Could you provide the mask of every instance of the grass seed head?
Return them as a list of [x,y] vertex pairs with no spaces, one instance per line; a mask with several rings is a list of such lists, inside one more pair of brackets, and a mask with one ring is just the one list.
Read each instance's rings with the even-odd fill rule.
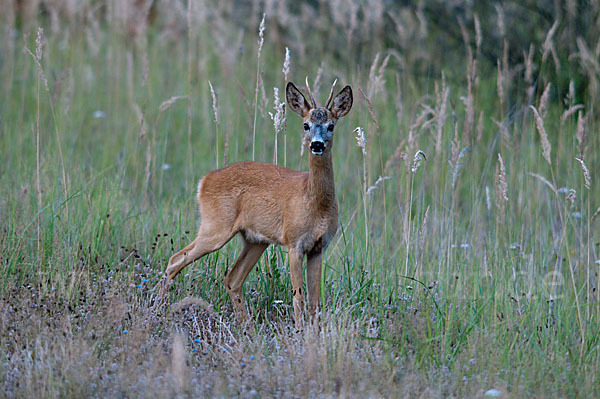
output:
[[40,61],[42,60],[43,52],[43,47],[45,43],[43,32],[43,28],[38,28],[36,40],[36,58]]
[[260,59],[260,57],[264,43],[265,20],[266,15],[264,12],[263,15],[259,28],[259,32],[258,49],[258,56]]
[[504,89],[504,82],[502,70],[501,66],[501,62],[498,58],[497,63],[497,89],[501,105],[505,104]]
[[284,75],[285,80],[287,81],[290,70],[290,52],[288,47],[286,47],[285,58],[283,66],[282,71]]
[[533,63],[533,56],[535,47],[532,42],[530,45],[529,52],[524,54],[525,62],[525,81],[529,84],[531,84],[534,70],[535,67]]
[[269,112],[269,115],[273,122],[276,134],[282,131],[286,120],[285,115],[285,103],[280,101],[279,94],[279,90],[276,86],[274,89],[274,106],[275,114]]
[[452,177],[452,188],[456,187],[455,186],[464,162],[463,160],[465,156],[469,149],[469,147],[464,147],[460,152],[457,157]]
[[210,89],[212,101],[212,106],[214,114],[214,120],[217,125],[219,121],[218,116],[218,106],[215,91],[210,81],[208,81]]
[[582,112],[578,112],[578,118],[576,134],[576,139],[578,143],[579,158],[584,159],[585,144],[587,133],[586,124],[587,126],[587,115],[584,117]]
[[418,169],[420,167],[422,159],[423,160],[427,160],[426,154],[421,150],[418,150],[415,154],[413,160],[412,166],[411,169],[412,173],[415,173]]
[[529,172],[529,175],[536,178],[548,186],[554,193],[558,193],[558,191],[556,188],[549,180],[542,176],[538,174]]
[[537,109],[532,105],[528,106],[533,110],[536,122],[536,126],[539,133],[541,137],[541,142],[543,153],[543,157],[545,158],[549,165],[551,165],[550,154],[551,156],[551,146],[544,126],[544,122]]
[[582,169],[584,177],[584,182],[585,188],[589,190],[591,186],[591,176],[590,172],[585,163],[583,159],[579,158],[575,158],[579,163]]
[[539,108],[539,112],[543,119],[544,118],[545,118],[547,114],[548,109],[549,95],[550,95],[551,83],[548,83],[545,88],[540,99]]
[[366,155],[366,148],[367,140],[366,135],[364,131],[361,127],[357,127],[352,131],[356,133],[356,139],[358,147],[360,147],[362,151],[363,155]]
[[477,51],[479,54],[481,46],[482,42],[482,34],[481,23],[479,17],[477,13],[475,13],[474,16],[474,24],[475,28],[476,44]]
[[565,110],[561,116],[561,122],[564,123],[570,116],[574,114],[579,110],[584,108],[585,107],[581,104],[576,104],[571,106],[566,110]]
[[556,32],[559,25],[559,19],[555,20],[552,26],[548,32],[542,47],[543,51],[542,60],[543,63],[547,58],[548,54],[551,52],[555,52],[554,47],[553,37]]
[[368,187],[366,194],[368,195],[372,195],[374,192],[383,181],[391,179],[391,177],[385,176],[379,176],[379,177],[376,181],[372,186]]
[[187,99],[187,96],[173,96],[168,99],[162,102],[159,107],[159,112],[163,112],[170,108],[172,106],[179,100],[183,99]]
[[498,181],[500,192],[501,197],[504,201],[508,201],[508,188],[506,178],[506,172],[504,163],[502,158],[500,154],[498,154],[499,166],[499,170]]
[[505,26],[505,15],[504,10],[500,4],[496,4],[495,7],[497,15],[497,24],[499,33],[501,37],[504,37],[505,35],[506,30]]

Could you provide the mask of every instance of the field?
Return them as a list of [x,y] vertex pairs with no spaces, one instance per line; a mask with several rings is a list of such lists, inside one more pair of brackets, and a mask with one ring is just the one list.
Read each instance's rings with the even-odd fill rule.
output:
[[[539,8],[532,1],[484,4],[432,2],[338,1],[283,2],[149,1],[1,1],[0,63],[0,398],[118,397],[600,397],[600,209],[598,109],[600,94],[600,2],[551,2]],[[319,104],[325,100],[333,79],[354,89],[354,109],[336,126],[333,159],[340,220],[338,231],[325,255],[321,285],[322,314],[296,331],[286,249],[271,246],[248,277],[243,291],[254,322],[240,326],[222,281],[241,250],[237,239],[185,269],[170,286],[170,305],[158,306],[156,287],[172,254],[191,241],[200,223],[195,197],[197,181],[207,172],[238,161],[259,160],[307,171],[307,154],[301,150],[302,120],[281,106],[287,80],[302,87],[307,76]]]

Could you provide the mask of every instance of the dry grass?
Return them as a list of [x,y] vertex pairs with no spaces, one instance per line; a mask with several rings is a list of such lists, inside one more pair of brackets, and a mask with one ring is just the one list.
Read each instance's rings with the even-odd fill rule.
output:
[[[514,3],[465,5],[464,10],[428,1],[391,7],[384,1],[285,2],[105,1],[4,1],[1,6],[0,111],[0,365],[1,397],[479,397],[496,392],[503,397],[598,397],[600,288],[598,151],[598,47],[600,2],[593,0],[583,9],[567,3],[568,14],[554,20],[559,10],[524,11]],[[286,252],[270,247],[248,278],[244,294],[254,321],[238,326],[221,280],[241,249],[236,241],[190,266],[175,281],[170,292],[171,306],[157,307],[154,290],[172,253],[190,240],[198,224],[194,194],[197,180],[208,171],[231,162],[253,159],[306,169],[306,157],[300,156],[301,124],[295,116],[288,120],[279,96],[288,79],[299,83],[309,75],[317,98],[324,98],[332,80],[352,85],[358,95],[350,115],[336,127],[334,161],[341,225],[324,258],[321,319],[294,331]],[[360,125],[358,145],[351,129]],[[521,25],[521,17],[542,22]]]
[[[430,390],[427,378],[419,374],[414,365],[404,361],[393,343],[376,339],[382,326],[380,321],[346,312],[323,314],[318,324],[307,324],[302,332],[295,331],[288,320],[274,321],[241,328],[224,315],[213,312],[203,300],[189,298],[160,314],[155,314],[144,293],[135,300],[129,293],[123,297],[118,291],[130,291],[126,286],[118,287],[111,283],[114,292],[99,296],[90,292],[78,306],[67,305],[51,294],[38,299],[32,286],[7,293],[0,310],[2,332],[0,342],[12,355],[4,358],[0,371],[3,376],[3,394],[8,397],[91,397],[148,397],[181,395],[194,397],[239,396],[245,397],[336,396],[387,397],[403,393],[412,396],[436,397],[451,387]],[[386,323],[386,328],[402,330],[401,318]],[[419,317],[405,319],[404,323],[424,324]]]

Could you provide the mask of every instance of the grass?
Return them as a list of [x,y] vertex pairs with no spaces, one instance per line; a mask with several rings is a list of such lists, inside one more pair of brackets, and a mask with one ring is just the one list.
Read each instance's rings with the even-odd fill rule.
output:
[[[480,59],[471,88],[462,68],[471,62],[465,54],[462,65],[448,64],[441,73],[423,75],[417,59],[376,56],[377,50],[387,55],[386,42],[373,33],[370,49],[350,45],[347,54],[325,52],[310,34],[301,41],[279,41],[277,16],[267,13],[264,46],[257,58],[259,12],[240,36],[217,6],[210,9],[213,21],[186,19],[169,26],[165,13],[139,34],[132,34],[120,18],[66,24],[54,32],[46,18],[33,21],[46,27],[40,67],[48,81],[48,92],[34,60],[36,24],[17,19],[2,40],[0,124],[0,293],[0,370],[3,397],[89,397],[220,396],[481,397],[492,388],[505,397],[600,396],[598,374],[600,359],[599,225],[600,190],[595,173],[600,167],[594,93],[577,91],[573,97],[562,83],[541,80],[528,98],[529,83],[519,75],[520,64],[508,62],[500,107],[496,64]],[[256,322],[248,329],[237,325],[222,280],[241,249],[236,240],[192,265],[177,278],[170,292],[173,307],[157,310],[152,307],[154,291],[170,255],[191,240],[198,225],[194,189],[198,179],[225,160],[284,161],[289,167],[307,170],[306,155],[300,157],[301,121],[290,113],[279,141],[268,112],[274,113],[273,88],[284,89],[283,65],[286,45],[291,49],[290,79],[300,84],[307,74],[321,102],[335,77],[355,90],[354,108],[336,129],[334,164],[340,213],[340,228],[325,256],[322,289],[324,309],[319,322],[294,332],[291,290],[285,249],[271,246],[245,283],[245,297]],[[578,113],[560,118],[568,108],[580,102],[586,126],[578,128]],[[473,98],[474,126],[465,127],[469,89]],[[365,129],[365,155],[356,144],[354,127]],[[371,35],[357,27],[344,32],[344,42],[353,43],[353,35]],[[592,176],[588,189],[577,157],[583,159]],[[419,149],[428,157],[413,171],[413,158]],[[547,105],[539,104],[547,82],[552,84]],[[536,67],[540,72],[553,68],[550,58]],[[476,132],[482,112],[482,135]],[[33,54],[22,52],[23,42]],[[191,32],[177,27],[196,26]]]

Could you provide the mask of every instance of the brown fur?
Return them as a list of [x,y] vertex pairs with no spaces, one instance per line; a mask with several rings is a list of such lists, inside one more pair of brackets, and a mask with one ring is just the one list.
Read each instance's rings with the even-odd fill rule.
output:
[[[241,289],[246,277],[270,243],[287,246],[294,294],[295,325],[299,326],[304,302],[302,291],[302,260],[307,255],[307,271],[308,303],[311,314],[315,313],[320,301],[321,255],[336,232],[338,223],[338,209],[335,192],[330,148],[321,155],[315,155],[309,151],[309,172],[301,172],[275,165],[258,162],[244,162],[231,165],[225,168],[207,173],[198,185],[198,199],[202,222],[197,236],[193,242],[171,257],[165,273],[166,282],[170,281],[186,266],[198,258],[219,249],[239,232],[243,243],[243,248],[236,262],[225,278],[225,285],[238,314],[243,317],[248,316],[241,294]],[[290,108],[301,115],[306,123],[316,112],[320,123],[329,123],[334,114],[345,115],[350,109],[335,108],[335,100],[331,110],[320,108],[312,109],[302,94],[290,82],[286,95]],[[348,96],[348,86],[339,94]]]

